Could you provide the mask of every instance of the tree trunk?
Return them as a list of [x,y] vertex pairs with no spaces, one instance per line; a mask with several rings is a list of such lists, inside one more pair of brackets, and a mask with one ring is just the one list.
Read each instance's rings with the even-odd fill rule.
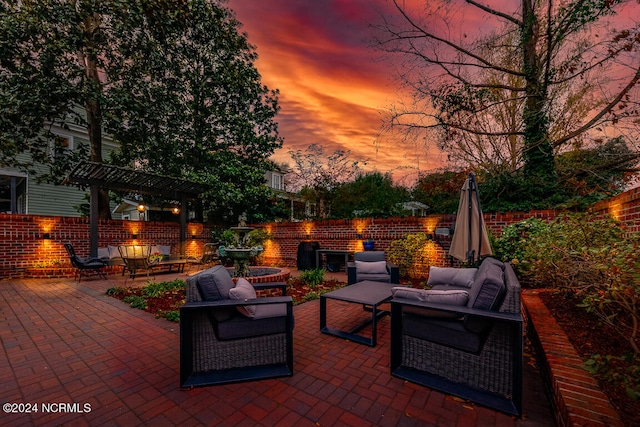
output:
[[556,183],[555,165],[552,146],[549,137],[549,123],[547,114],[545,110],[545,101],[547,97],[547,86],[539,52],[537,51],[539,38],[539,23],[533,5],[533,0],[523,0],[523,20],[524,24],[522,30],[523,62],[526,84],[525,88],[527,97],[523,114],[524,130],[524,170],[525,178],[530,181],[545,188],[553,187]]
[[[90,161],[95,162],[102,163],[102,140],[100,95],[101,84],[97,68],[97,60],[91,45],[87,46],[88,56],[84,52],[80,52],[80,58],[85,66],[86,74],[88,81],[94,95],[87,102],[85,108],[87,119],[87,127],[90,144]],[[98,194],[98,210],[99,218],[104,219],[111,219],[111,212],[109,202],[109,195],[108,190],[103,189],[99,189]],[[100,18],[97,14],[87,18],[85,22],[85,29],[88,41],[97,32],[100,24]],[[91,203],[96,202],[91,199]]]

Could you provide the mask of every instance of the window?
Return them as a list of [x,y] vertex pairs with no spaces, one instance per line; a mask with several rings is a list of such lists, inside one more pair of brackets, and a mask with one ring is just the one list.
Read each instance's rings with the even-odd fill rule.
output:
[[60,134],[56,134],[50,142],[50,149],[52,161],[58,158],[64,157],[68,151],[74,150],[73,137],[69,135]]
[[276,190],[283,190],[283,178],[282,174],[272,173],[272,188]]
[[27,213],[26,208],[26,177],[0,174],[0,212],[6,213],[19,214]]

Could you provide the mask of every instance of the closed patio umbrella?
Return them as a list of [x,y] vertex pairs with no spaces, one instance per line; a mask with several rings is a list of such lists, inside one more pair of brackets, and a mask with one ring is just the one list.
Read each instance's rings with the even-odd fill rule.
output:
[[483,256],[492,254],[488,236],[481,209],[476,179],[474,174],[470,173],[461,190],[460,202],[456,219],[456,224],[449,253],[453,257],[465,262],[473,263],[479,260]]

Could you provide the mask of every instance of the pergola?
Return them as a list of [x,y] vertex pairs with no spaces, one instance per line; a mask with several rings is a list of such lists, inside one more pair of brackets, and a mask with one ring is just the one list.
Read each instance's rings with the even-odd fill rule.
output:
[[207,188],[202,184],[173,177],[169,177],[112,165],[81,160],[61,183],[68,185],[76,185],[82,187],[90,187],[90,240],[91,256],[97,256],[98,238],[98,190],[101,188],[115,191],[136,193],[142,195],[156,196],[167,199],[179,201],[181,206],[180,213],[180,250],[184,252],[184,243],[186,242],[187,200],[197,200]]

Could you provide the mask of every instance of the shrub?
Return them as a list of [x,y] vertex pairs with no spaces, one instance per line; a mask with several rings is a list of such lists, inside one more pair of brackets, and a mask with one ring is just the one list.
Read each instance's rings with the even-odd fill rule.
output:
[[548,226],[545,221],[532,217],[504,227],[502,233],[498,238],[491,236],[491,244],[494,257],[504,262],[510,262],[516,266],[524,259],[527,245],[530,239],[534,236],[544,231]]
[[325,270],[321,268],[303,271],[299,278],[302,282],[306,284],[312,289],[314,289],[318,285],[323,282]]
[[131,295],[124,298],[122,302],[128,303],[130,304],[132,308],[138,308],[144,310],[146,309],[147,305],[146,299],[140,296]]
[[186,283],[180,279],[176,279],[172,281],[154,283],[152,282],[143,288],[143,295],[150,298],[158,297],[162,295],[163,293],[185,289]]
[[582,299],[582,306],[610,325],[628,341],[636,354],[639,352],[638,341],[638,334],[640,326],[640,262],[637,258],[637,254],[640,249],[640,236],[623,229],[618,222],[611,218],[595,219],[585,215],[565,215],[549,224],[548,228],[532,237],[525,247],[523,264],[530,278],[536,283],[573,291]]
[[391,242],[388,252],[389,260],[398,266],[401,277],[417,277],[420,265],[426,267],[424,264],[424,250],[429,238],[426,233],[412,233],[404,236],[400,239]]
[[164,313],[163,317],[170,321],[178,323],[180,322],[180,313],[179,311],[171,310],[173,311],[168,311],[165,313]]

